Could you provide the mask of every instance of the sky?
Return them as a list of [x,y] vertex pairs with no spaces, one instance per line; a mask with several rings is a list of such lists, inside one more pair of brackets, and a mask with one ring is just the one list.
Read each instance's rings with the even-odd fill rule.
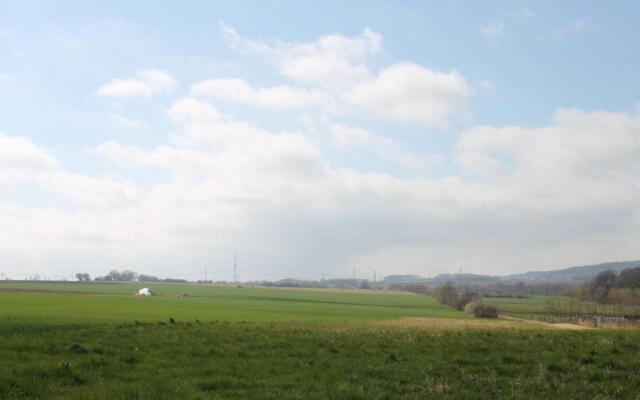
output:
[[506,274],[617,260],[640,259],[640,56],[638,52],[640,1],[476,1],[470,2],[380,1],[322,2],[300,1],[248,2],[179,1],[44,2],[0,0],[0,273],[11,278],[40,277],[61,279],[83,271],[95,276],[116,268],[195,280],[206,267],[210,278],[230,281],[234,253],[242,270],[241,280],[259,279],[343,277],[397,274],[435,275],[460,271],[482,274]]

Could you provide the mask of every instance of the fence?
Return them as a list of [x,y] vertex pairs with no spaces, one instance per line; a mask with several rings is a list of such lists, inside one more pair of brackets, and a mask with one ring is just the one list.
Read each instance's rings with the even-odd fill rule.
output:
[[596,327],[605,326],[617,326],[640,327],[640,319],[636,318],[614,317],[610,316],[594,315],[559,316],[555,315],[542,314],[537,318],[543,321],[553,323],[571,323]]

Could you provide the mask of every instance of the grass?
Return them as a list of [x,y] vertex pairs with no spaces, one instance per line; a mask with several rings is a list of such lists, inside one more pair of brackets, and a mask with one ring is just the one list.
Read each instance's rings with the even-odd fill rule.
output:
[[333,330],[332,325],[303,323],[179,323],[156,324],[98,325],[84,328],[56,327],[28,334],[15,332],[4,336],[0,346],[0,398],[7,399],[214,399],[237,398],[266,399],[412,399],[434,398],[475,399],[518,398],[633,399],[640,384],[640,335],[636,332],[612,331],[575,332],[495,329],[445,330],[377,329],[375,325]]
[[[240,398],[263,399],[517,399],[552,398],[601,399],[639,399],[640,375],[640,332],[619,330],[559,331],[519,322],[471,320],[465,313],[437,304],[431,297],[343,293],[185,285],[153,285],[158,297],[135,297],[131,295],[140,285],[118,284],[66,284],[0,283],[0,399],[217,399]],[[194,297],[177,297],[184,292]]]
[[[148,322],[165,321],[169,319],[211,321],[306,321],[345,322],[402,318],[409,317],[470,318],[464,313],[438,304],[433,298],[424,296],[384,295],[255,288],[241,288],[218,286],[157,284],[151,286],[159,296],[139,297],[131,295],[142,285],[124,284],[94,284],[0,283],[0,325],[23,324],[87,324],[113,322]],[[24,291],[2,291],[19,289]],[[185,294],[192,297],[178,297]]]
[[[545,301],[550,297],[547,296],[533,296],[526,298],[485,298],[484,301],[489,304],[495,305],[501,314],[520,317],[535,316],[543,313]],[[561,296],[554,296],[554,300],[560,302],[565,300],[565,298]]]
[[[501,314],[518,317],[529,318],[537,318],[543,315],[556,314],[560,316],[575,316],[576,314],[589,315],[616,316],[621,316],[621,314],[636,316],[640,316],[640,307],[629,306],[627,307],[617,307],[612,304],[597,304],[593,302],[580,302],[571,306],[571,299],[566,296],[533,296],[528,298],[487,298],[485,301],[496,306]],[[550,308],[545,306],[546,301],[550,301],[554,305]]]

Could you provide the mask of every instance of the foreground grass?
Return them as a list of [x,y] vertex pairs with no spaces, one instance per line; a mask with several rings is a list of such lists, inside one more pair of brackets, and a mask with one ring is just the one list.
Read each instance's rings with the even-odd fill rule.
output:
[[470,329],[416,329],[380,327],[380,323],[345,324],[196,322],[169,323],[50,327],[15,327],[0,334],[0,399],[215,399],[238,398],[265,399],[403,399],[446,398],[465,399],[528,398],[637,399],[640,385],[640,334],[636,332],[614,331],[573,332],[532,329],[485,329],[480,325]]

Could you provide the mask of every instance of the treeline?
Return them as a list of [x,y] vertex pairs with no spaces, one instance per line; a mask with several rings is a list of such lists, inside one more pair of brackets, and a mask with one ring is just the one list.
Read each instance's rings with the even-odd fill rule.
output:
[[283,279],[275,281],[248,281],[244,283],[251,286],[277,287],[294,288],[346,288],[371,289],[371,285],[369,281],[365,279],[348,279],[333,279],[311,280],[287,279]]
[[486,297],[507,297],[524,298],[535,295],[564,295],[577,286],[564,283],[525,283],[521,282],[513,283],[500,282],[491,284],[462,284],[458,285],[459,289],[466,292],[477,292]]
[[[522,282],[514,283],[496,283],[484,284],[461,283],[447,282],[450,284],[455,284],[458,291],[464,293],[477,293],[485,297],[525,298],[535,295],[564,295],[577,286],[561,283],[546,283],[526,284]],[[407,291],[419,294],[433,295],[435,290],[433,285],[421,283],[395,283],[388,286],[389,290],[400,290]]]
[[434,292],[429,286],[421,284],[390,284],[388,287],[389,290],[406,291],[418,294],[429,295],[433,295]]
[[599,274],[591,281],[575,289],[572,294],[576,297],[586,301],[591,301],[600,304],[609,304],[629,306],[640,306],[640,267],[623,270],[618,274],[612,271],[606,271]]
[[[141,282],[157,282],[180,283],[184,283],[188,280],[180,279],[170,279],[168,278],[164,279],[151,275],[139,274],[133,271],[127,270],[117,271],[119,270],[112,270],[106,275],[95,277],[92,281],[99,282],[132,282],[136,281]],[[88,273],[77,273],[75,276],[78,281],[84,282],[88,282],[92,280]]]

